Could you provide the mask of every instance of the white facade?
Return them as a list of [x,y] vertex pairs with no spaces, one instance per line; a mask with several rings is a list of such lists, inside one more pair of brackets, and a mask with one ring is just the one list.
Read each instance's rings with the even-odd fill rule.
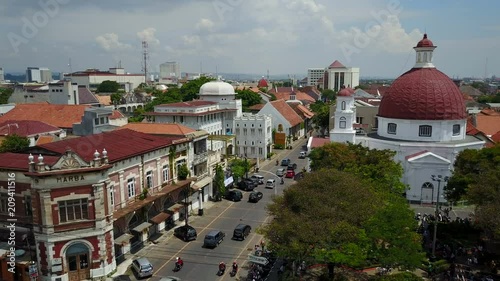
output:
[[328,75],[328,88],[335,91],[339,91],[343,86],[354,88],[359,85],[359,68],[347,67],[341,68],[333,68],[327,69]]
[[64,81],[62,82],[49,84],[49,104],[67,104],[74,105],[79,104],[78,89],[78,85],[69,81]]
[[41,78],[40,69],[37,67],[28,67],[26,71],[26,78],[27,82],[41,82]]
[[319,79],[324,77],[325,69],[326,68],[309,68],[307,74],[307,86],[315,86],[319,83],[318,82]]
[[123,68],[112,68],[107,72],[95,70],[90,70],[69,74],[65,74],[64,78],[69,79],[74,83],[80,85],[84,85],[88,88],[95,88],[104,81],[108,80],[110,81],[114,81],[125,87],[126,84],[130,84],[131,89],[138,87],[141,83],[145,83],[145,76],[141,74],[126,74]]
[[287,136],[289,135],[293,135],[292,130],[292,126],[288,120],[273,106],[271,102],[265,104],[263,108],[259,111],[259,114],[271,116],[272,120],[272,130],[280,131],[278,129],[278,128],[281,124],[283,131]]
[[337,96],[336,110],[334,114],[334,128],[330,132],[330,140],[333,142],[348,143],[355,143],[356,130],[352,127],[356,120],[356,111],[354,103],[354,98],[351,96]]
[[47,83],[52,81],[52,73],[50,69],[46,68],[40,68],[40,82],[47,82]]
[[235,118],[234,121],[234,125],[236,137],[236,149],[235,154],[245,156],[249,158],[254,158],[265,159],[270,152],[272,141],[272,119],[270,115],[252,114],[244,113],[243,115]]
[[0,67],[0,82],[5,81],[4,78],[4,72],[3,68]]

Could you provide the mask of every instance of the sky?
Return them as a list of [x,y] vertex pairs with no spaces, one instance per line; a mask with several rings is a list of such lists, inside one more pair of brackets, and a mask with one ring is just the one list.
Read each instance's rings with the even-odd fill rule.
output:
[[27,1],[1,0],[0,5],[0,65],[7,72],[24,72],[28,66],[48,67],[54,72],[66,72],[97,68],[103,70],[120,65],[129,73],[142,72],[142,41],[148,41],[148,69],[158,71],[160,62],[175,61],[179,63],[182,72],[235,73],[263,75],[306,74],[308,68],[324,68],[337,59],[346,66],[359,67],[361,76],[395,78],[413,66],[415,59],[413,48],[426,32],[436,47],[433,60],[436,67],[451,77],[488,77],[500,74],[500,20],[498,16],[500,1],[478,0],[474,1],[456,0],[357,0],[353,1],[317,0],[152,0],[145,1],[127,0],[31,0]]

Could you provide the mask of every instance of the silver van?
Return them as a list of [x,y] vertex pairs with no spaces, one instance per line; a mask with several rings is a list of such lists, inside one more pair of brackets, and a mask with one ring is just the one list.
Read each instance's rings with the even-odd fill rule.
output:
[[137,276],[141,278],[145,277],[149,277],[153,275],[153,267],[152,265],[147,258],[141,257],[143,258],[138,258],[132,261],[132,268],[134,269],[137,274]]
[[275,181],[276,183],[275,179],[268,179],[266,182],[265,188],[274,188],[275,186]]
[[280,177],[283,177],[285,174],[286,170],[284,168],[281,168],[277,169],[276,175]]

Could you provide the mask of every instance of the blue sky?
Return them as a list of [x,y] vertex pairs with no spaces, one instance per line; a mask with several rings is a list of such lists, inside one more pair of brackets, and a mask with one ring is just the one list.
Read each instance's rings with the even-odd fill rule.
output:
[[347,1],[329,0],[194,0],[172,1],[151,0],[147,1],[121,0],[98,1],[56,0],[22,1],[5,0],[0,3],[0,34],[4,35],[0,43],[0,66],[7,72],[22,72],[29,66],[48,67],[54,71],[69,71],[68,62],[71,58],[73,71],[89,68],[107,69],[120,63],[129,72],[141,72],[141,40],[149,41],[150,69],[157,70],[160,63],[167,61],[179,61],[182,72],[199,72],[201,63],[204,72],[227,72],[263,75],[269,70],[270,74],[306,73],[307,68],[327,66],[336,59],[347,66],[360,67],[361,76],[395,77],[412,67],[414,60],[413,46],[421,39],[425,31],[437,47],[433,62],[440,70],[451,76],[465,77],[470,76],[479,77],[495,75],[500,76],[500,38],[499,1],[370,0]]

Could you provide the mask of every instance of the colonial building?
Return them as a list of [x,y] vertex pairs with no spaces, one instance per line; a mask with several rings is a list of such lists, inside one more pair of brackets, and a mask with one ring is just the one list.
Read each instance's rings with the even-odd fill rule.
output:
[[456,155],[466,149],[481,149],[486,142],[474,136],[466,134],[466,127],[467,115],[463,95],[453,81],[445,74],[436,69],[432,62],[433,52],[436,47],[425,35],[415,48],[416,54],[416,61],[415,66],[395,80],[383,96],[378,110],[376,126],[378,131],[364,135],[354,135],[356,111],[352,110],[354,101],[352,92],[346,89],[339,91],[334,129],[330,133],[330,141],[359,143],[372,149],[388,149],[396,152],[395,161],[401,163],[404,169],[402,182],[408,185],[406,196],[408,200],[427,203],[443,201],[442,194],[438,189],[444,187],[445,182],[435,181],[433,175],[438,176],[442,179],[451,175]]
[[235,154],[238,155],[250,158],[267,158],[268,153],[272,152],[272,121],[269,115],[252,114],[244,113],[241,116],[235,117],[234,122],[235,134],[238,135]]

